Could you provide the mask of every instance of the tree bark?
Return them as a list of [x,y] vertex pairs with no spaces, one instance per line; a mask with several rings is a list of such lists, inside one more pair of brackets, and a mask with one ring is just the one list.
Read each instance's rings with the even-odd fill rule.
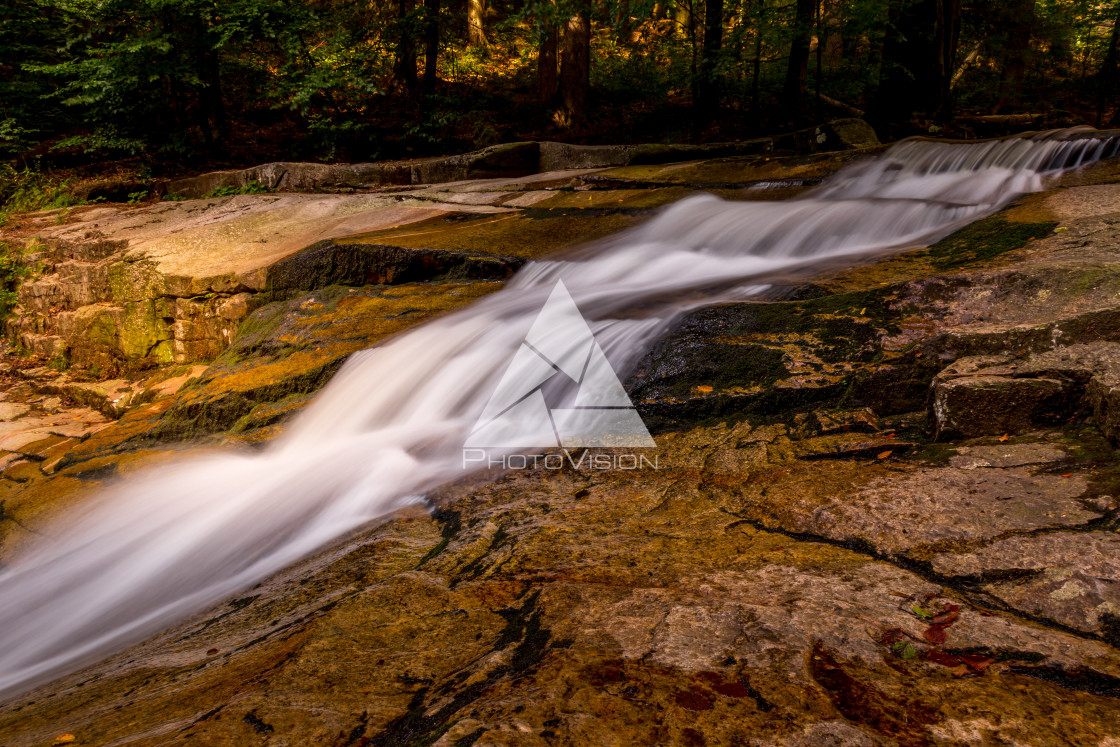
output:
[[719,105],[719,85],[717,67],[723,40],[723,0],[705,0],[705,25],[703,55],[700,67],[700,77],[698,89],[697,112],[701,119],[709,120],[717,113]]
[[[1120,60],[1120,11],[1114,21],[1109,43],[1104,60],[1098,74],[1098,95],[1096,123],[1097,128],[1101,126],[1105,108],[1113,97],[1117,67]],[[1120,120],[1120,110],[1119,108],[1110,121],[1110,126],[1116,125]]]
[[881,129],[890,123],[908,119],[918,112],[943,121],[951,115],[951,90],[959,34],[960,0],[897,0],[891,7],[887,35],[884,41],[879,85],[867,113],[874,124]]
[[414,9],[414,0],[398,0],[398,17],[399,33],[394,66],[394,80],[397,87],[410,94],[416,90],[417,84],[417,70],[416,47],[411,26],[411,15]]
[[[553,13],[542,21],[540,28],[540,39],[538,47],[537,81],[538,95],[540,102],[547,104],[553,102],[558,90],[558,43],[559,29],[553,19]],[[551,8],[555,8],[554,1]]]
[[440,7],[440,0],[424,0],[425,16],[425,61],[423,81],[425,91],[429,92],[434,89],[437,79],[437,70],[439,47],[439,26],[438,19]]
[[583,2],[577,13],[568,19],[563,36],[563,46],[560,70],[560,89],[565,112],[572,127],[578,127],[585,121],[587,112],[587,101],[590,85],[590,9],[587,2]]
[[814,18],[815,0],[796,0],[796,8],[794,34],[791,44],[783,95],[783,102],[787,111],[796,117],[801,114],[806,88],[810,43]]
[[1016,0],[1008,9],[1011,24],[1008,37],[1008,47],[1004,66],[1001,74],[997,104],[995,108],[996,113],[1005,113],[1005,109],[1015,106],[1021,100],[1022,86],[1025,77],[1028,53],[1034,25],[1036,0]]
[[766,11],[765,0],[756,0],[758,3],[757,24],[755,31],[755,41],[752,60],[752,77],[750,97],[750,118],[752,129],[757,131],[761,125],[760,96],[760,78],[762,55],[762,29]]
[[476,48],[483,48],[487,46],[487,41],[485,37],[483,21],[485,10],[484,0],[467,0],[468,36],[468,46]]

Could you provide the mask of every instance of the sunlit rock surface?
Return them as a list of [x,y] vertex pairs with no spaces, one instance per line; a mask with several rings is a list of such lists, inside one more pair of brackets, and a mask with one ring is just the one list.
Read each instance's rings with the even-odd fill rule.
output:
[[[368,529],[163,635],[0,706],[3,745],[43,744],[71,732],[84,744],[868,744],[1107,744],[1120,739],[1119,475],[1113,366],[1120,310],[1120,190],[1107,163],[926,248],[818,277],[775,302],[730,305],[694,312],[658,343],[626,384],[658,440],[658,471],[536,470],[476,476],[430,495],[433,513],[417,508]],[[208,442],[249,445],[271,438],[348,353],[496,289],[498,280],[441,278],[438,282],[297,289],[244,312],[232,343],[208,369],[167,368],[164,379],[135,383],[136,397],[117,421],[71,398],[53,370],[6,373],[1,427],[43,438],[9,450],[0,517],[0,562],[103,484]],[[521,213],[482,231],[500,213],[469,214],[415,247],[512,257],[535,217]],[[640,200],[665,189],[685,168],[602,175],[654,184],[558,190],[545,199]],[[733,162],[691,166],[682,184],[725,181]],[[1044,399],[1000,395],[1051,381]],[[472,222],[485,246],[455,245]],[[68,436],[52,417],[60,411],[82,425]],[[575,212],[551,219],[576,225],[594,216]],[[363,242],[403,246],[385,240],[386,227]]]

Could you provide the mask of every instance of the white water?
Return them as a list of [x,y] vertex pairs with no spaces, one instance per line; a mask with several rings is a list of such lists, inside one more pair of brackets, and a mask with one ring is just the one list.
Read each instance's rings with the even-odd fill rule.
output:
[[803,197],[785,202],[728,202],[709,196],[691,197],[669,207],[647,223],[568,260],[528,265],[502,292],[352,357],[319,397],[264,452],[219,454],[150,473],[109,492],[64,525],[57,526],[0,574],[0,697],[8,697],[122,649],[258,581],[359,526],[411,502],[436,485],[463,474],[461,445],[558,278],[563,279],[617,371],[624,373],[682,309],[762,291],[769,277],[840,257],[855,257],[926,242],[1001,207],[1020,193],[1040,189],[1045,175],[1116,154],[1120,141],[1085,139],[1064,141],[1072,132],[964,146],[911,141],[894,146],[880,159],[851,166]]

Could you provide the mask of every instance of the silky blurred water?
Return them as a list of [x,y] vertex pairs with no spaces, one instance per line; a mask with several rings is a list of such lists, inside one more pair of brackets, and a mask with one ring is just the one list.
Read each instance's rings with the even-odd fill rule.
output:
[[463,474],[461,447],[557,280],[562,279],[616,371],[624,374],[681,312],[703,304],[764,293],[770,278],[830,262],[926,243],[997,209],[1021,193],[1041,189],[1046,176],[1116,154],[1119,142],[1066,131],[980,144],[900,142],[878,158],[847,167],[818,188],[785,202],[729,202],[710,196],[691,197],[669,206],[643,225],[564,260],[531,263],[502,290],[457,313],[438,319],[355,355],[279,439],[260,452],[218,454],[150,472],[104,494],[55,527],[0,574],[0,697],[8,697],[118,651],[247,587],[364,524],[419,499],[428,489]]

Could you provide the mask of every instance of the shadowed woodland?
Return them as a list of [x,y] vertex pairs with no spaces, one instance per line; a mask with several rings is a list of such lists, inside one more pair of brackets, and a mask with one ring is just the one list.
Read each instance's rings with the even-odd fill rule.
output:
[[577,142],[699,142],[737,139],[794,128],[838,116],[865,116],[885,139],[919,133],[969,137],[1042,126],[1115,122],[1120,3],[1085,0],[448,0],[14,0],[0,9],[0,154],[14,169],[50,169],[129,158],[157,170],[196,170],[205,165],[243,165],[275,158],[362,161],[456,152],[514,139],[556,139]]

